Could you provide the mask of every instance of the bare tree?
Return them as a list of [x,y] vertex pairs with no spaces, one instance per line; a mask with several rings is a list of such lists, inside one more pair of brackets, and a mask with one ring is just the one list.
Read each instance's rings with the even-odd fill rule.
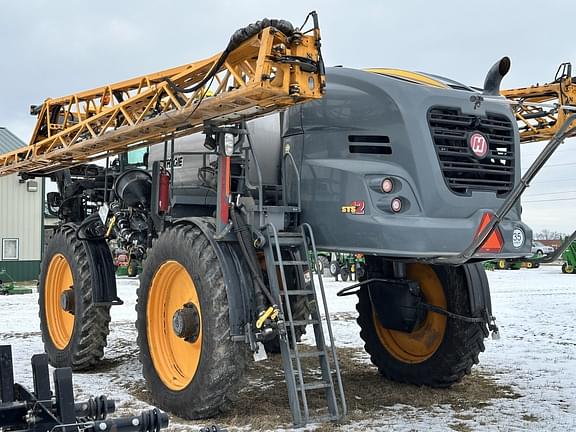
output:
[[568,236],[566,235],[568,234],[561,232],[555,231],[547,229],[543,229],[541,232],[535,233],[534,237],[538,240],[561,240]]

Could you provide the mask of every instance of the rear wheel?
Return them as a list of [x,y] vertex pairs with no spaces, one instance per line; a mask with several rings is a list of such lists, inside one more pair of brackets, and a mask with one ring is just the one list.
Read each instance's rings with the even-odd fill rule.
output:
[[570,274],[574,273],[574,267],[571,265],[567,263],[564,263],[562,266],[562,272],[566,274]]
[[[377,317],[367,288],[363,288],[359,293],[359,301],[356,307],[359,313],[358,322],[361,328],[361,337],[364,341],[366,351],[370,354],[372,362],[377,366],[381,374],[390,379],[420,385],[427,385],[435,387],[446,387],[458,381],[466,374],[470,373],[472,366],[478,362],[478,354],[484,350],[483,338],[487,335],[486,325],[477,323],[469,323],[449,318],[429,311],[422,323],[411,333],[393,330],[383,327]],[[407,278],[418,282],[426,302],[455,313],[470,316],[470,309],[466,273],[466,267],[434,266],[416,263],[407,265]],[[382,269],[374,271],[374,264],[368,264],[368,278],[381,278],[390,277],[390,272]]]
[[340,267],[337,261],[332,261],[329,267],[330,275],[335,277],[336,276],[340,273]]
[[230,336],[229,305],[220,262],[209,240],[197,227],[190,225],[176,225],[162,233],[149,252],[143,267],[138,293],[137,316],[138,342],[144,377],[153,398],[160,407],[185,418],[191,419],[212,416],[226,410],[237,390],[246,362],[247,349],[243,343],[233,342]]
[[[57,230],[47,245],[43,261],[39,287],[39,314],[41,331],[45,349],[51,365],[55,367],[71,367],[75,370],[83,370],[90,369],[102,359],[109,329],[110,315],[110,306],[93,305],[93,290],[96,283],[112,283],[114,267],[107,245],[104,241],[82,241],[77,239],[74,225],[66,224]],[[104,273],[106,277],[99,279],[95,277],[99,272]],[[99,256],[98,263],[91,256]]]
[[347,267],[343,267],[340,269],[340,273],[342,280],[342,281],[347,282],[350,276],[350,272]]
[[329,276],[330,270],[329,272],[330,263],[329,259],[325,256],[324,255],[320,255],[318,259],[318,274],[321,276]]

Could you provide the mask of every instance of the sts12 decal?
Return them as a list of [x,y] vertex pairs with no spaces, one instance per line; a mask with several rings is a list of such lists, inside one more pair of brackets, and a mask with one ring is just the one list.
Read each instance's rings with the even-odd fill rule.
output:
[[365,203],[362,199],[361,201],[352,201],[350,204],[341,206],[341,212],[343,213],[355,215],[364,215],[365,213]]

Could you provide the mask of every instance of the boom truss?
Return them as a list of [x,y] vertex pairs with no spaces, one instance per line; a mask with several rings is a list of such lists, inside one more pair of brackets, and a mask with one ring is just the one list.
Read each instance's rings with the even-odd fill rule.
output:
[[[553,82],[545,84],[501,91],[502,95],[514,102],[513,108],[518,122],[521,142],[530,142],[550,140],[562,126],[576,107],[576,81],[572,76],[570,63],[563,63],[559,67]],[[575,130],[567,137],[576,136]]]
[[[29,146],[0,156],[0,176],[20,172],[43,175],[68,167],[83,164],[132,149],[153,144],[200,131],[206,122],[222,124],[251,119],[302,102],[320,98],[325,87],[324,70],[320,50],[320,34],[314,14],[315,27],[304,34],[298,30],[286,31],[286,22],[274,21],[285,33],[270,25],[266,26],[259,23],[242,30],[246,36],[231,49],[232,42],[224,52],[205,60],[55,99],[48,99],[39,107],[31,107],[39,116]],[[250,36],[257,24],[261,30]]]

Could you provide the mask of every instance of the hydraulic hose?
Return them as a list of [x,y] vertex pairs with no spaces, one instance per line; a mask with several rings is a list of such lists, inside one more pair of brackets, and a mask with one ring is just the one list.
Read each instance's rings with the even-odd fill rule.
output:
[[219,58],[200,82],[189,88],[183,88],[177,85],[167,77],[166,80],[172,89],[181,93],[192,93],[202,88],[221,68],[230,53],[244,42],[253,36],[259,33],[265,28],[270,27],[274,27],[287,36],[291,36],[294,32],[294,27],[289,21],[283,20],[265,18],[235,31],[231,37],[227,46]]
[[248,264],[250,270],[256,282],[256,300],[259,313],[266,309],[264,295],[271,305],[275,305],[276,303],[271,293],[264,283],[262,276],[257,267],[257,259],[255,251],[252,245],[252,238],[249,226],[243,220],[237,209],[234,207],[230,213],[237,239],[243,254]]

